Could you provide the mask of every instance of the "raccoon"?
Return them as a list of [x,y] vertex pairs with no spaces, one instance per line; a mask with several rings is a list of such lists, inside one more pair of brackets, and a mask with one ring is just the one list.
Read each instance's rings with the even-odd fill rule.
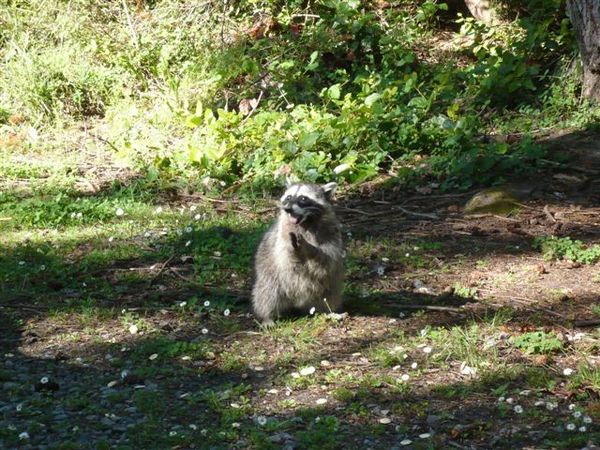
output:
[[265,234],[260,243],[255,256],[255,279],[252,291],[252,304],[254,315],[266,326],[272,325],[274,320],[291,311],[308,312],[314,307],[317,312],[338,311],[342,305],[343,271],[343,249],[340,224],[335,215],[331,202],[331,198],[338,184],[332,182],[324,185],[298,183],[288,187],[280,200],[280,213],[278,219]]

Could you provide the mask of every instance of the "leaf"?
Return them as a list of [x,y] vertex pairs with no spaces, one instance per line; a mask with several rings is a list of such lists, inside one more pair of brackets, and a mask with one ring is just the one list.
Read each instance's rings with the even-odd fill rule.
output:
[[298,143],[299,146],[303,148],[308,149],[314,146],[320,136],[319,133],[313,132],[306,133],[306,132],[301,134]]
[[185,125],[190,128],[195,128],[201,125],[203,120],[202,116],[200,115],[191,115],[187,117],[185,121]]
[[414,97],[409,101],[408,105],[409,107],[413,107],[417,109],[427,109],[429,106],[429,100],[423,97]]
[[382,97],[382,95],[378,93],[374,93],[366,97],[364,102],[366,106],[370,107],[378,100]]
[[341,89],[339,84],[335,84],[328,88],[327,92],[327,96],[331,99],[332,99],[336,100],[340,98],[341,93]]

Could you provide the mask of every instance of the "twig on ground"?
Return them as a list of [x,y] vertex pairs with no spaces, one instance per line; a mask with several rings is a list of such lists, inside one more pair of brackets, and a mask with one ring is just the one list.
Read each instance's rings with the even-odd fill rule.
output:
[[405,208],[398,206],[393,206],[392,209],[398,210],[406,214],[411,216],[423,218],[427,218],[431,220],[439,220],[439,216],[435,214],[433,214],[419,213],[407,210]]
[[574,327],[591,327],[595,326],[600,325],[600,319],[592,319],[590,320],[585,320],[575,321],[573,324]]
[[397,309],[413,309],[418,310],[422,309],[436,311],[443,311],[455,313],[464,314],[466,310],[454,307],[441,306],[433,305],[428,305],[406,304],[386,304],[386,306],[390,306]]
[[167,259],[161,266],[156,274],[150,279],[148,283],[148,287],[152,286],[152,285],[155,281],[162,273],[169,263],[174,259],[175,255],[173,255]]

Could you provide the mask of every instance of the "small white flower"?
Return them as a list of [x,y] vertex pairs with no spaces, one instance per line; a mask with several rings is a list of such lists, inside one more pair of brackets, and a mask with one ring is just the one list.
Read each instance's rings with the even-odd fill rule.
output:
[[576,424],[570,423],[566,425],[566,429],[570,431],[571,431],[575,430],[576,426],[574,425]]
[[587,428],[584,426],[580,426],[578,430],[583,433],[587,431]]
[[569,404],[568,406],[568,410],[570,411],[573,411],[576,407],[576,405],[572,403],[573,404]]
[[410,253],[407,252],[405,255],[405,257],[408,257],[406,258],[410,257]]
[[161,206],[158,206],[155,210],[155,214],[159,214],[162,213],[163,209]]
[[202,334],[206,334],[208,333],[208,329],[204,328],[201,330]]
[[25,265],[25,261],[20,261],[17,263],[21,266],[24,266]]
[[129,330],[130,334],[137,334],[139,330],[137,325],[133,324],[131,326],[130,324]]
[[206,436],[208,432],[208,430],[204,429],[203,428],[200,432],[200,433],[202,436]]
[[505,401],[505,397],[503,396],[502,396],[498,398],[498,402],[502,403],[503,402]]
[[524,413],[522,412],[524,411],[522,406],[520,405],[515,405],[513,409],[515,413],[520,414]]
[[114,237],[110,236],[112,237],[109,237],[108,242],[113,242],[114,241]]
[[15,408],[17,412],[21,412],[23,408],[23,404],[22,403],[18,403],[20,404],[17,404]]
[[327,399],[325,398],[320,398],[316,400],[316,404],[321,405],[325,404],[327,403]]
[[419,438],[423,439],[427,439],[431,437],[431,434],[429,433],[423,433],[419,435]]
[[26,440],[30,438],[29,434],[26,432],[21,432],[19,435],[19,439],[22,440]]
[[409,380],[410,378],[411,377],[407,374],[403,374],[401,377],[401,380],[405,382]]
[[310,315],[313,315],[315,312],[316,309],[313,305],[309,311]]
[[47,384],[49,382],[49,378],[45,376],[41,378],[40,381],[43,384]]
[[376,268],[376,272],[378,276],[383,276],[385,272],[385,268],[383,266],[379,266]]
[[202,216],[200,215],[202,214],[196,214],[194,217],[195,220],[200,220]]
[[189,227],[189,226],[185,228],[185,232],[187,233],[191,233],[192,231],[192,227]]
[[574,418],[580,418],[582,415],[583,414],[579,411],[574,411],[572,415],[573,415]]
[[534,406],[540,407],[538,406],[544,406],[545,404],[545,403],[543,400],[539,400],[534,403]]
[[511,397],[510,397],[506,399],[506,403],[511,404],[515,403],[514,402],[514,399]]
[[79,211],[76,215],[77,218],[80,219],[82,218],[82,213],[80,212]]
[[267,422],[267,418],[263,416],[259,416],[258,418],[257,416],[257,422],[260,426],[264,426]]
[[240,428],[240,423],[236,422],[235,422],[231,424],[232,428]]
[[220,258],[222,255],[223,254],[219,251],[214,251],[213,254],[214,257]]
[[195,205],[191,205],[189,209],[190,209],[191,212],[195,211],[197,208],[197,206]]
[[422,351],[427,354],[428,354],[432,352],[432,348],[429,346],[427,346],[422,349]]
[[171,436],[172,437],[177,435],[177,431],[172,430],[172,431],[169,432],[169,436]]
[[210,305],[210,301],[206,300],[204,303],[204,307],[209,307]]
[[223,313],[225,317],[229,316],[230,315],[230,311],[229,309],[225,309]]
[[150,360],[154,360],[157,359],[158,355],[157,353],[153,353],[155,354],[151,354],[148,359]]
[[591,424],[592,422],[592,418],[589,416],[584,416],[583,418],[583,422],[587,424]]
[[117,217],[118,215],[119,217],[124,215],[124,210],[121,208],[117,208],[116,213]]
[[422,329],[421,328],[420,333],[421,337],[423,337],[427,335],[428,331],[428,329],[426,328]]
[[117,386],[117,381],[113,380],[114,381],[110,381],[107,385],[108,388],[111,388],[115,386],[116,384]]
[[303,376],[307,376],[312,374],[316,371],[315,367],[311,366],[307,366],[309,367],[302,368],[299,373]]
[[547,402],[546,405],[546,409],[551,410],[553,410],[557,408],[558,406],[559,405],[555,402]]
[[563,375],[568,376],[572,375],[573,371],[573,369],[569,368],[565,368],[563,371]]
[[400,445],[404,446],[408,446],[408,445],[412,444],[412,441],[409,439],[405,439],[400,442]]
[[179,306],[183,308],[184,307],[188,304],[187,303],[186,301],[183,301],[179,303]]
[[291,374],[292,378],[296,379],[299,378],[300,378],[300,374],[297,372],[292,372]]
[[120,375],[122,379],[126,378],[129,374],[130,373],[126,370],[122,370],[124,371],[121,371]]
[[45,271],[46,270],[46,266],[45,265],[41,265],[40,268],[41,271]]
[[191,242],[193,241],[189,240],[185,243],[185,247],[187,247],[191,245],[193,243]]
[[191,359],[191,357],[186,355],[187,356],[183,356],[182,355],[181,360],[186,361],[190,361]]
[[387,417],[384,417],[379,419],[379,423],[384,424],[389,424],[391,423],[391,419]]
[[197,428],[198,428],[196,424],[191,424],[190,423],[189,428],[193,430],[197,430]]
[[413,369],[417,369],[418,365],[417,362],[413,362],[411,365],[412,370]]

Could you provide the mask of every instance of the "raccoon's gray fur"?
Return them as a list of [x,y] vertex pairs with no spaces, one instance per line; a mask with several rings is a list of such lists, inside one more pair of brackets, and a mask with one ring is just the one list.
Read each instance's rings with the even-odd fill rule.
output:
[[280,200],[280,213],[278,219],[265,234],[258,248],[255,258],[255,280],[252,292],[252,305],[255,316],[265,325],[271,325],[275,319],[292,310],[308,313],[313,306],[317,312],[335,311],[340,309],[342,302],[343,274],[343,260],[344,254],[340,226],[332,207],[331,197],[337,186],[334,182],[323,186],[311,184],[295,184],[288,187]]

